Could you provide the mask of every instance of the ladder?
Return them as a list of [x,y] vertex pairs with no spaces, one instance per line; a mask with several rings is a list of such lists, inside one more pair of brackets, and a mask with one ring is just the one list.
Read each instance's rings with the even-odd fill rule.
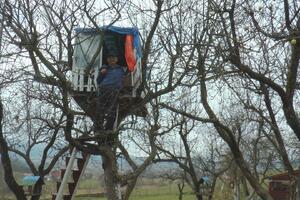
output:
[[[82,152],[82,159],[75,156],[80,152],[74,146],[71,151],[72,151],[71,156],[66,158],[66,169],[61,171],[61,181],[57,182],[57,188],[56,186],[57,193],[52,194],[52,200],[73,200],[75,195],[81,178],[84,173],[90,157],[90,154],[86,154]],[[102,141],[100,145],[109,145],[111,149],[114,142],[114,138],[108,137],[117,129],[118,123],[119,108],[119,104],[117,104],[116,114],[116,118],[113,127],[113,131],[106,131],[99,135],[95,134],[94,136],[80,137],[75,139],[82,142],[93,141]],[[118,199],[121,199],[121,195],[120,184],[116,184],[116,190]],[[74,164],[77,163],[77,169],[74,169]],[[73,181],[71,183],[70,180],[72,176]],[[103,175],[107,176],[106,171]],[[66,185],[69,186],[65,190]]]
[[[57,182],[57,186],[56,187],[57,193],[52,194],[52,200],[73,200],[79,185],[79,182],[87,166],[90,156],[90,154],[87,154],[82,152],[81,154],[81,158],[76,155],[80,152],[75,148],[73,147],[71,150],[71,156],[66,157],[66,169],[62,169],[61,172],[61,178],[62,180]],[[66,185],[69,186],[65,190]],[[76,168],[74,165],[76,162]],[[69,180],[72,179],[72,181]]]

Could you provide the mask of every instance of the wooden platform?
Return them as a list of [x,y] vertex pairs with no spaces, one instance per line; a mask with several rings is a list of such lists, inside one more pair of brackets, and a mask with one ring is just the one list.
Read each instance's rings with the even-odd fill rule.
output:
[[113,131],[106,131],[104,132],[104,131],[100,133],[102,134],[88,135],[84,135],[77,137],[79,138],[74,138],[75,140],[82,141],[96,141],[103,140],[109,138],[113,137],[111,136],[116,136],[116,134],[113,134]]
[[[126,116],[131,115],[137,115],[135,116],[145,117],[147,114],[147,110],[146,106],[142,104],[143,99],[140,97],[132,97],[128,95],[121,94],[119,98],[119,117],[118,122],[122,121]],[[71,95],[76,102],[83,110],[93,121],[96,119],[97,105],[97,97],[96,92],[83,92],[73,91]]]
[[117,136],[116,132],[109,130],[102,130],[101,133],[97,133],[94,135],[84,135],[77,137],[79,138],[73,138],[76,140],[84,144],[85,143],[93,142],[97,142],[99,146],[100,145],[104,145],[113,146],[117,140],[118,134]]

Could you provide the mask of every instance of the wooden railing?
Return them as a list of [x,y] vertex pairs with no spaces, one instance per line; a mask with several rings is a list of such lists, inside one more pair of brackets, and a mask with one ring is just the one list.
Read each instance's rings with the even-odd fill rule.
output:
[[74,67],[72,71],[72,78],[73,88],[75,91],[86,92],[92,92],[96,91],[97,84],[96,79],[97,79],[98,69],[94,70],[87,74],[84,68],[78,68]]

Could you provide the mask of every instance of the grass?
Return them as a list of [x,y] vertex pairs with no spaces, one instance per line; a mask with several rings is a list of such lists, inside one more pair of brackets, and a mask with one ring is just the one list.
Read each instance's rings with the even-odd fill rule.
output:
[[[176,183],[172,182],[164,181],[160,179],[139,179],[135,188],[131,195],[130,200],[175,200],[179,199],[179,192]],[[77,192],[77,195],[87,194],[91,194],[100,193],[104,191],[103,186],[103,181],[95,179],[89,179],[87,180],[83,180],[80,182],[80,186]],[[50,200],[52,192],[53,192],[55,187],[55,183],[51,182],[46,182],[46,184],[43,188],[42,196],[41,200]],[[221,191],[219,184],[216,189],[218,191],[213,199],[219,200],[228,199],[232,199],[231,192],[227,189]],[[187,186],[186,186],[184,191],[183,200],[193,200],[196,198],[194,194],[192,194],[192,190]],[[75,197],[75,200],[106,200],[106,198],[98,197],[89,197]]]
[[[179,193],[177,186],[173,183],[167,183],[165,184],[151,186],[137,187],[133,192],[131,196],[131,200],[173,200],[178,199]],[[188,189],[183,192],[185,193],[183,197],[184,200],[188,200],[195,199],[194,195],[192,194],[191,193],[191,189]]]
[[[171,186],[171,188],[168,186],[164,186],[162,187],[157,187],[159,188],[153,187],[149,187],[145,188],[141,187],[135,190],[134,191],[131,196],[130,200],[174,200],[178,199],[179,194],[178,191],[174,190],[176,189],[175,186]],[[75,200],[104,200],[107,198],[102,198],[82,197],[76,197]],[[186,200],[194,200],[195,198],[196,197],[189,192],[183,196],[183,199]]]

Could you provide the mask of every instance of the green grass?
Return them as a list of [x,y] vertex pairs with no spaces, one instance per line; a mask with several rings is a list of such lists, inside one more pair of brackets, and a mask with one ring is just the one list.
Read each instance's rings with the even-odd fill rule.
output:
[[[132,194],[130,200],[174,200],[178,199],[179,193],[175,184],[162,182],[158,181],[160,182],[151,183],[143,182],[144,183],[139,182]],[[194,200],[196,197],[192,194],[190,189],[187,189],[184,196],[183,197],[184,200]],[[107,198],[91,197],[76,197],[75,200],[104,200]]]
[[[177,200],[179,197],[179,192],[176,183],[172,182],[164,181],[160,179],[139,179],[135,188],[131,195],[130,200]],[[106,198],[94,197],[87,197],[89,193],[90,194],[94,194],[104,192],[102,181],[95,179],[90,179],[88,180],[83,180],[80,182],[80,186],[77,192],[77,195],[81,194],[82,196],[83,194],[87,195],[86,197],[76,197],[75,200],[106,200]],[[232,191],[226,187],[221,192],[221,188],[220,184],[217,184],[214,199],[219,200],[228,199],[232,199]],[[46,184],[43,188],[42,196],[41,200],[50,200],[52,192],[53,192],[55,187],[55,183],[51,182],[46,182]],[[187,185],[184,191],[183,200],[192,200],[196,199],[195,195],[191,192],[193,191]],[[10,194],[7,194],[12,197],[14,196]]]
[[[178,199],[179,193],[176,184],[172,183],[164,182],[161,180],[147,181],[149,180],[143,180],[138,182],[136,187],[131,195],[130,200],[174,200]],[[191,188],[190,190],[187,186],[183,198],[185,200],[194,200],[195,196],[191,193]],[[106,198],[92,197],[76,197],[75,200],[106,200]],[[91,184],[87,182],[80,185],[80,188],[84,188],[88,185],[90,185]],[[97,183],[95,183],[91,185],[95,185]],[[99,184],[98,182],[98,186],[100,187]]]
[[[137,187],[133,192],[131,196],[131,200],[173,200],[178,199],[179,193],[179,192],[176,185],[174,184],[161,184],[163,185],[149,186],[141,187]],[[191,194],[191,189],[188,189],[184,191],[185,193],[183,197],[184,200],[189,200],[194,199],[194,195]]]

